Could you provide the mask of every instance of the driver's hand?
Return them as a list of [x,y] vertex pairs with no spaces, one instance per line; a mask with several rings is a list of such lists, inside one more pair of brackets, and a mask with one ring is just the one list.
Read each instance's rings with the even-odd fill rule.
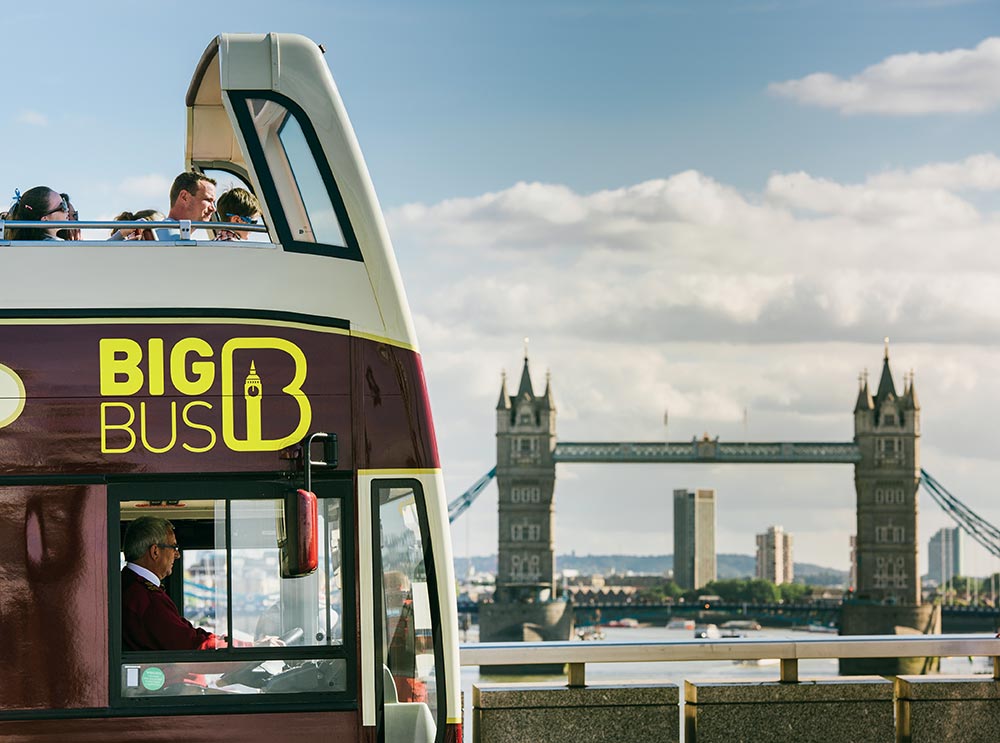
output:
[[276,647],[285,646],[285,644],[278,636],[269,635],[260,638],[253,644],[258,647]]

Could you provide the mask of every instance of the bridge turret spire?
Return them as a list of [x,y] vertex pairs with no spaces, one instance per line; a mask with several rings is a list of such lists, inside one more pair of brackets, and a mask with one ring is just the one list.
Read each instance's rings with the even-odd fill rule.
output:
[[546,371],[546,385],[543,399],[545,404],[545,407],[550,410],[555,410],[554,398],[552,393],[551,376],[551,371]]
[[506,371],[502,371],[501,388],[499,399],[497,405],[497,410],[509,410],[511,406],[510,399],[506,387]]
[[875,408],[868,384],[867,371],[859,375],[859,392],[854,412],[869,411]]
[[885,338],[885,352],[882,370],[878,388],[875,398],[875,403],[877,406],[891,395],[893,399],[898,396],[896,390],[889,365],[888,338]]
[[914,379],[915,375],[913,369],[909,373],[904,396],[905,405],[907,409],[916,410],[920,410],[920,404],[915,389],[915,384]]
[[534,395],[530,374],[527,353],[525,352],[523,368],[519,386],[516,396],[519,399],[526,394],[530,400]]

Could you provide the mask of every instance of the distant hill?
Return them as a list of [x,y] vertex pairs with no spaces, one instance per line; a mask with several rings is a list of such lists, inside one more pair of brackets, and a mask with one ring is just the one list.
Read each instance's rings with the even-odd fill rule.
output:
[[[673,570],[673,555],[558,555],[556,560],[557,570],[575,570],[584,575],[597,574],[605,575],[618,574],[658,575]],[[825,586],[838,586],[847,585],[848,572],[813,564],[795,562],[794,567],[796,581]],[[718,554],[717,559],[717,574],[720,579],[753,577],[755,572],[755,558],[749,555],[729,554]],[[476,572],[496,573],[497,555],[467,557],[456,557],[456,565],[459,575],[464,575],[470,562]]]

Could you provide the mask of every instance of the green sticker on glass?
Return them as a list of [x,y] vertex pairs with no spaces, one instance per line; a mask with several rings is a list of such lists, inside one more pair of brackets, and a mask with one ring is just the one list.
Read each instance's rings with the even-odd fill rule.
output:
[[165,682],[165,674],[159,667],[149,667],[143,670],[141,677],[142,686],[149,691],[156,691],[162,688]]

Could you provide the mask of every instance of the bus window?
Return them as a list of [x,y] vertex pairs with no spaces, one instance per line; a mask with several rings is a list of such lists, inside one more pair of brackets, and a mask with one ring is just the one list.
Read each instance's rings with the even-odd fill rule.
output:
[[[342,554],[343,503],[338,497],[319,498],[319,567],[308,576],[282,579],[277,539],[285,501],[279,495],[288,485],[245,485],[222,488],[226,497],[172,501],[157,500],[166,487],[151,488],[145,484],[120,486],[131,498],[121,501],[121,535],[133,519],[146,515],[168,519],[181,551],[170,576],[164,580],[164,588],[188,621],[224,639],[215,650],[125,648],[120,637],[120,693],[124,699],[194,695],[316,693],[347,692],[352,685],[348,671],[348,654],[344,645],[344,596]],[[219,486],[192,487],[184,482],[185,492],[219,492]],[[151,500],[133,499],[139,490],[147,490]]]
[[347,249],[347,242],[329,190],[317,163],[316,155],[305,135],[299,121],[287,108],[277,101],[252,98],[246,101],[264,158],[278,195],[293,241],[322,244]]
[[[381,642],[385,684],[393,683],[394,688],[384,688],[386,740],[409,740],[415,724],[429,734],[428,739],[433,739],[440,703],[436,681],[436,667],[440,665],[439,649],[440,638],[435,636],[434,628],[442,626],[438,614],[422,493],[417,482],[400,486],[375,483],[381,538],[381,569],[376,579],[382,606]],[[401,708],[399,715],[392,707],[397,703],[418,703],[426,707],[426,713],[414,717],[412,709]]]

